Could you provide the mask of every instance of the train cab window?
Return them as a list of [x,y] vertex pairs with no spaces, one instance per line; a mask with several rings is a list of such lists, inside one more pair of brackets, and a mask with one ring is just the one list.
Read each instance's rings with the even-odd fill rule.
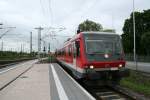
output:
[[76,41],[75,43],[76,47],[76,56],[79,57],[80,55],[80,41]]
[[63,48],[63,56],[65,56],[65,50]]
[[77,57],[81,56],[80,55],[80,48],[81,47],[77,48]]

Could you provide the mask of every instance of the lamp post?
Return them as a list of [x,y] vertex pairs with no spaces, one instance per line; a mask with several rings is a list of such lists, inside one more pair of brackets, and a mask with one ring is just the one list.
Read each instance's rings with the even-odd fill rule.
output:
[[134,61],[136,68],[136,72],[137,70],[137,63],[136,50],[136,38],[135,25],[135,1],[133,0],[133,26],[134,38]]

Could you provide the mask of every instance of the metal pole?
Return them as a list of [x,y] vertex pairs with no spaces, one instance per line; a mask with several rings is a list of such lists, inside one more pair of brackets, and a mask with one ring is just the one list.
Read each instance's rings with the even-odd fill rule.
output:
[[23,51],[21,52],[24,52],[24,44],[22,45],[23,47]]
[[137,65],[136,52],[136,39],[135,26],[135,4],[134,0],[133,1],[133,26],[134,38],[134,62],[136,66],[136,72],[137,70]]
[[50,42],[49,44],[49,54],[50,52]]
[[41,38],[41,33],[39,28],[38,33],[38,58],[40,61],[40,57],[41,47],[41,43],[40,38],[41,40],[40,36]]
[[30,32],[30,55],[32,52],[32,32]]
[[38,34],[38,55],[40,61],[40,59],[41,47],[41,31],[39,27]]
[[46,50],[46,43],[47,42],[43,41],[43,51],[45,54]]
[[43,28],[42,27],[36,28],[34,28],[38,30],[38,57],[40,61],[40,59],[41,47],[41,30],[43,30]]
[[1,51],[3,51],[3,40],[1,46]]
[[46,51],[46,43],[47,42],[43,41],[43,57],[45,57]]
[[49,61],[51,64],[51,56],[50,51],[51,53],[50,48],[50,42],[49,44],[49,48],[48,53],[49,57]]
[[21,54],[22,52],[22,43],[21,45]]

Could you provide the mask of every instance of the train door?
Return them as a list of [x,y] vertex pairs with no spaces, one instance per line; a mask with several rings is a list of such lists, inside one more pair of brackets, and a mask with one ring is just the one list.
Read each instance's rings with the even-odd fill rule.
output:
[[75,41],[73,44],[73,65],[76,69],[76,50]]

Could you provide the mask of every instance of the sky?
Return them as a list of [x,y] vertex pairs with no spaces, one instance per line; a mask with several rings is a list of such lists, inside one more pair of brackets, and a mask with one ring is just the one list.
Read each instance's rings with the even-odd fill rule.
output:
[[[34,33],[33,34],[33,50],[37,51],[37,32],[36,28],[40,26],[44,28],[44,30],[42,30],[42,38],[47,46],[50,42],[50,44],[53,51],[57,48],[61,46],[62,46],[63,42],[70,36],[73,36],[75,33],[79,24],[87,19],[94,21],[101,24],[105,29],[109,29],[113,28],[116,29],[117,34],[122,34],[122,28],[124,24],[125,19],[129,18],[131,13],[133,10],[133,0],[0,0],[0,23],[4,23],[0,27],[4,28],[0,30],[0,35],[9,30],[9,27],[17,27],[10,29],[10,30],[7,34],[0,39],[0,48],[2,51],[2,43],[3,45],[3,50],[7,50],[20,51],[22,46],[23,51],[29,52],[30,40],[30,32]],[[142,10],[150,9],[150,0],[135,0],[135,11],[144,11]],[[66,28],[64,30],[60,29],[62,28]],[[42,42],[42,47],[43,45],[43,40]]]

